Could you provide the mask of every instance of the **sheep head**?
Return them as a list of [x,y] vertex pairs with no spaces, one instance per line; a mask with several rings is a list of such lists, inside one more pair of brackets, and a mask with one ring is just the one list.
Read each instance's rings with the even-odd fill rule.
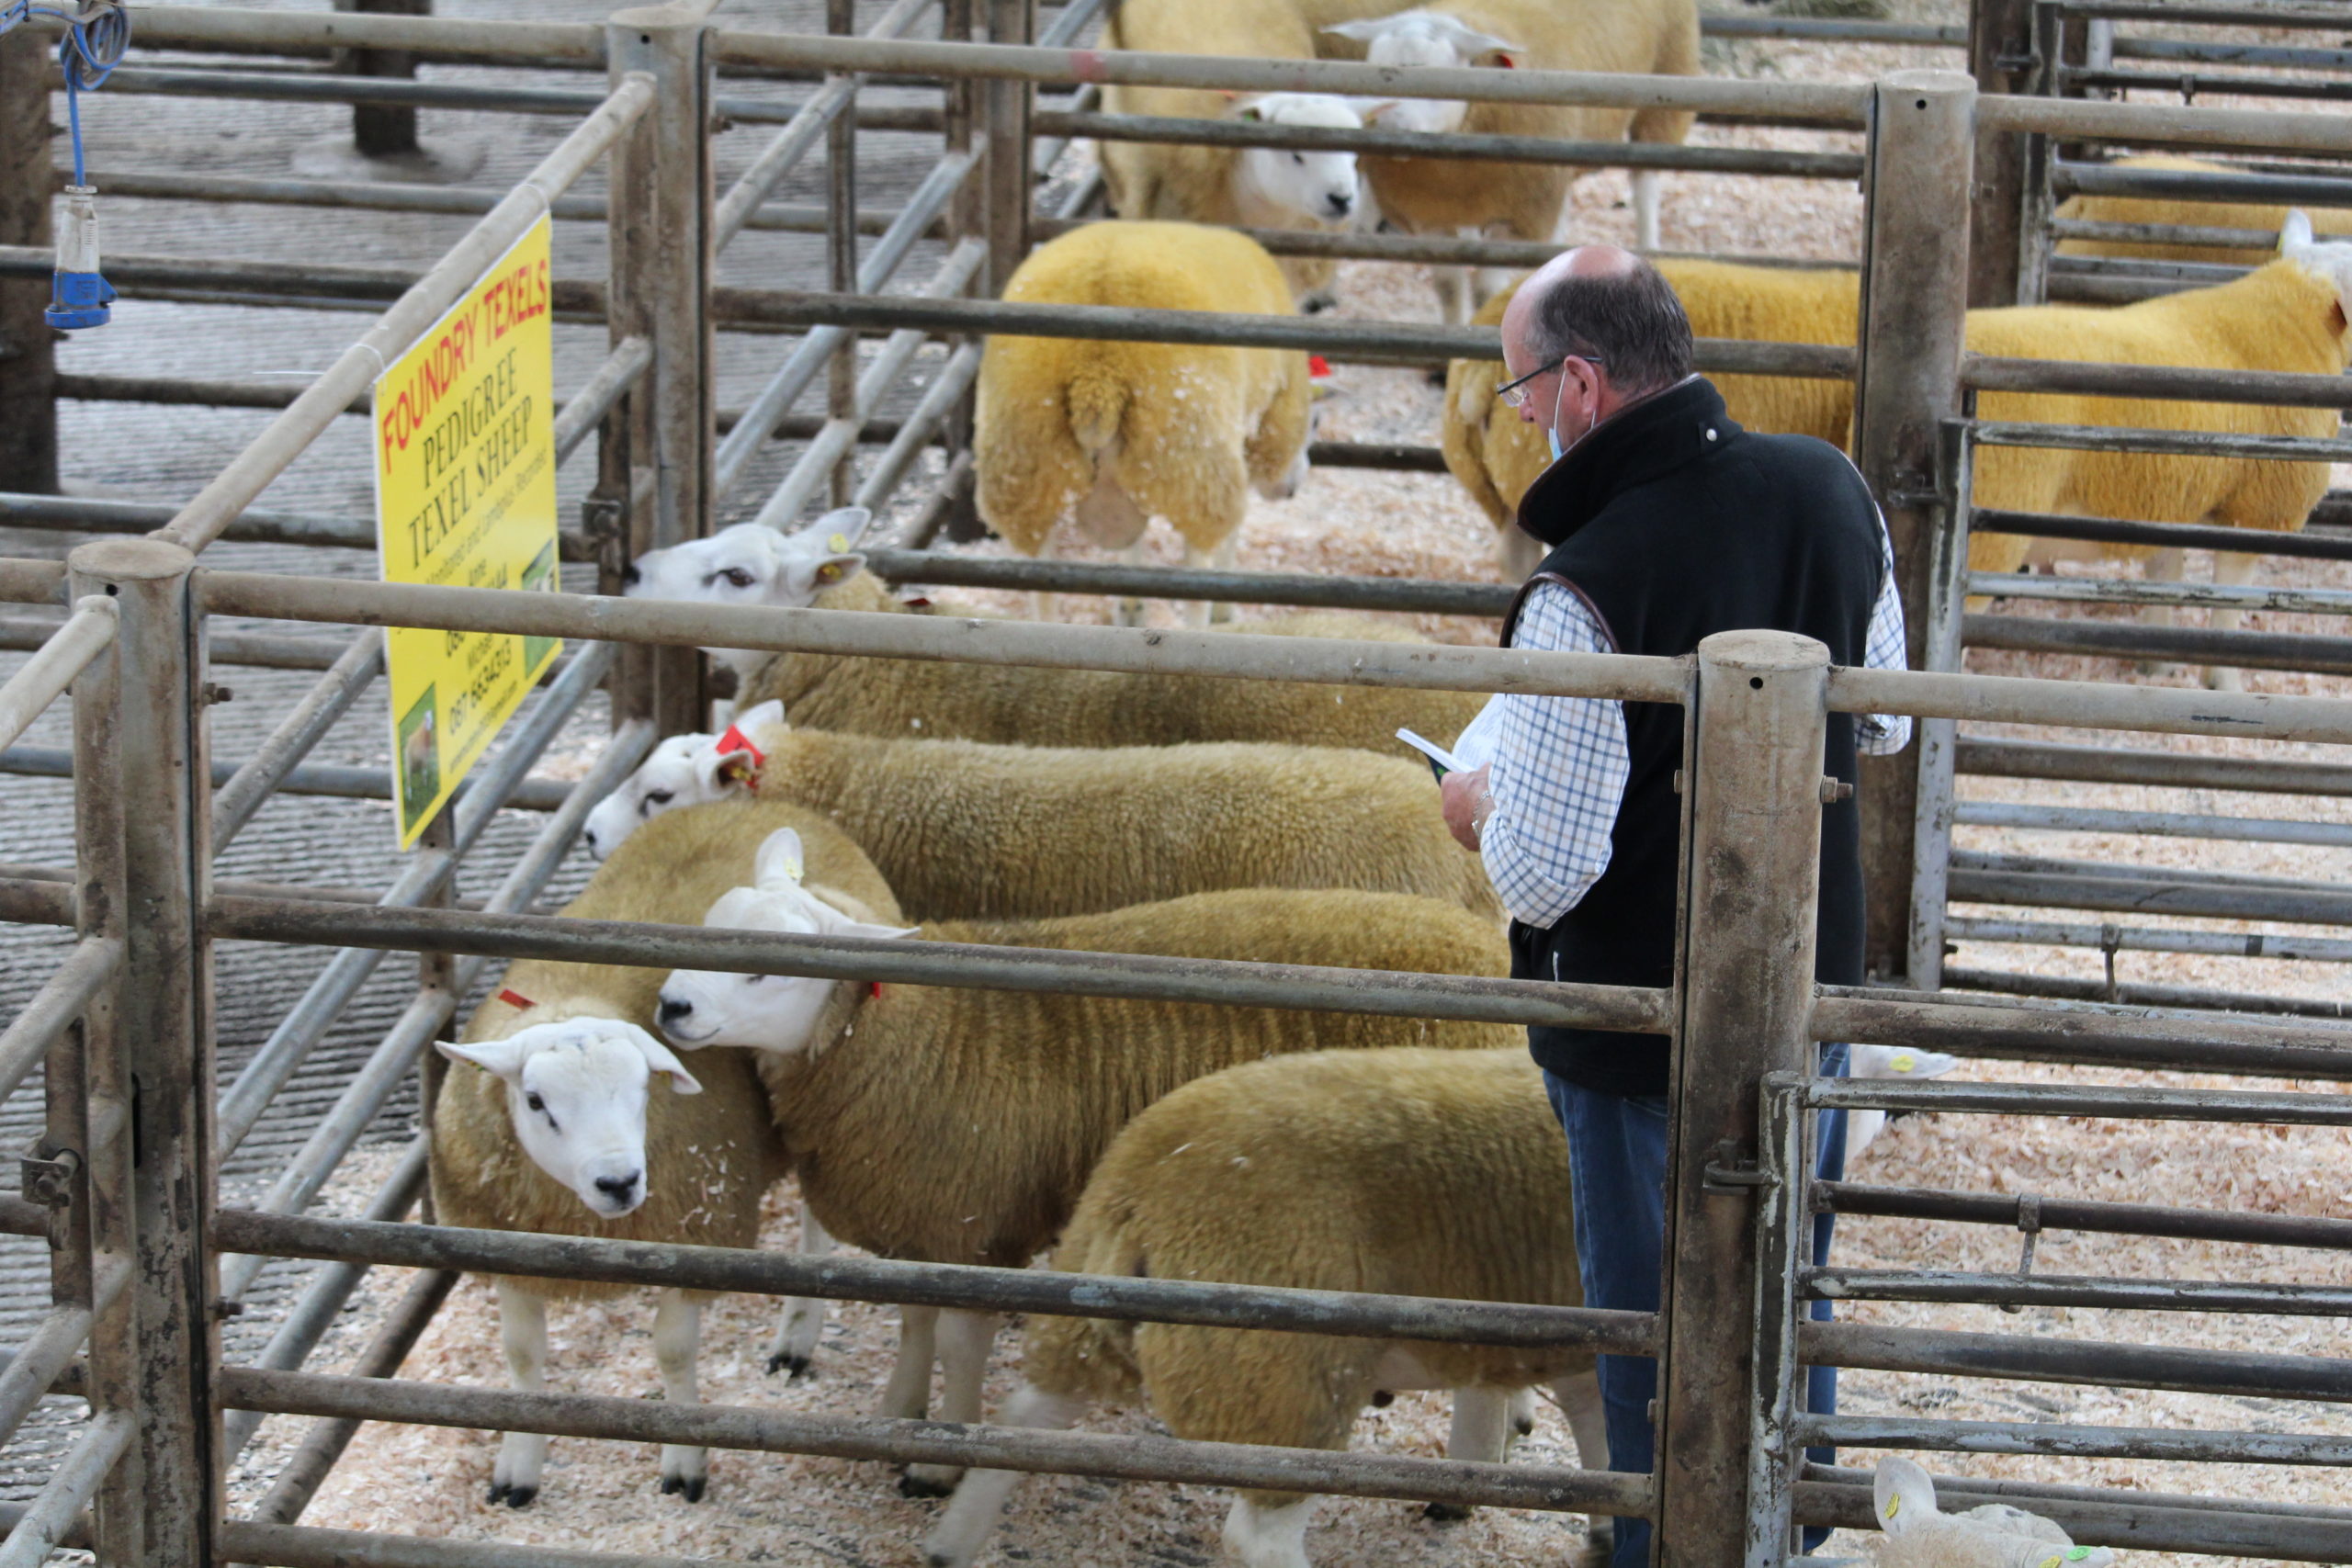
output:
[[[811,1048],[818,1021],[839,982],[824,978],[684,970],[673,971],[661,990],[656,1021],[673,1043],[687,1050],[714,1045],[746,1047],[789,1055]],[[803,885],[803,851],[797,832],[781,828],[763,842],[755,862],[755,886],[732,889],[713,904],[705,925],[807,936],[889,938],[910,936],[915,930],[872,923],[839,908]]]
[[2352,242],[2315,239],[2311,220],[2301,209],[2288,209],[2279,236],[2279,255],[2332,285],[2336,296],[2332,327],[2340,344],[2346,338],[2347,324],[2347,302],[2352,302]]
[[[624,573],[625,596],[737,605],[797,608],[809,606],[820,592],[854,575],[865,566],[865,557],[853,548],[873,520],[867,508],[853,507],[831,512],[789,534],[756,522],[737,525],[706,538],[645,553],[630,564]],[[768,655],[713,647],[706,650],[741,665],[764,660]]]
[[786,728],[783,704],[771,700],[747,710],[721,735],[693,733],[671,737],[657,744],[639,767],[591,811],[582,832],[592,857],[603,861],[640,825],[671,810],[718,801],[754,790],[768,738]]
[[699,1094],[701,1087],[670,1050],[636,1024],[606,1018],[581,1017],[529,1025],[500,1040],[469,1043],[436,1042],[445,1056],[481,1067],[503,1080],[516,1139],[534,1164],[574,1192],[591,1211],[606,1219],[634,1213],[649,1195],[646,1148],[647,1105],[654,1073],[666,1074],[674,1093]]
[[[1350,152],[1323,152],[1279,148],[1250,148],[1239,154],[1235,176],[1243,197],[1298,217],[1324,222],[1340,222],[1354,217],[1360,205],[1356,155]],[[1344,97],[1323,94],[1274,93],[1236,100],[1230,118],[1247,121],[1312,128],[1358,130],[1365,123],[1363,114]]]
[[[1453,68],[1483,65],[1510,68],[1518,64],[1522,46],[1471,28],[1452,16],[1427,10],[1410,10],[1386,17],[1340,22],[1323,30],[1366,44],[1368,62],[1377,66]],[[1469,111],[1466,101],[1411,98],[1385,107],[1373,116],[1385,128],[1431,133],[1458,131]]]
[[1939,1510],[1929,1474],[1911,1461],[1892,1456],[1878,1462],[1873,1479],[1874,1510],[1884,1539],[1879,1553],[1880,1568],[2110,1568],[2114,1556],[2109,1548],[2075,1546],[2061,1527],[2039,1516],[2007,1505],[1988,1504],[1951,1515]]

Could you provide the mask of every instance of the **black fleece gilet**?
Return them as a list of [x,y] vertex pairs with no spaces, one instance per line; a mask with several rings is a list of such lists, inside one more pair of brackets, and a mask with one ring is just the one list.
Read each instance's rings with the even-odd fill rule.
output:
[[[1860,666],[1882,574],[1882,521],[1863,479],[1841,453],[1813,437],[1748,434],[1727,419],[1720,393],[1705,379],[1694,378],[1610,419],[1536,479],[1520,504],[1520,526],[1553,548],[1530,581],[1559,581],[1586,601],[1619,652],[1679,657],[1715,632],[1756,627],[1798,633],[1826,643],[1834,664]],[[1511,924],[1513,976],[1660,987],[1674,981],[1681,808],[1671,781],[1683,763],[1684,715],[1679,705],[1624,704],[1631,767],[1604,874],[1549,929]],[[1860,984],[1864,947],[1859,805],[1851,798],[1824,809],[1816,977],[1824,983]],[[1533,1026],[1530,1051],[1548,1072],[1589,1089],[1627,1095],[1666,1093],[1668,1055],[1665,1037]],[[1824,772],[1850,784],[1859,773],[1852,717],[1830,714]],[[1501,636],[1510,647],[1525,588]]]

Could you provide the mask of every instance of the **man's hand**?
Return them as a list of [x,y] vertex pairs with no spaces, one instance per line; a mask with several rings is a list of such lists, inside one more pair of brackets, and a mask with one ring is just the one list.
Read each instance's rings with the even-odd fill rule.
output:
[[1480,826],[1491,810],[1489,767],[1483,766],[1472,773],[1449,773],[1441,782],[1442,816],[1450,833],[1462,847],[1476,853],[1480,848]]

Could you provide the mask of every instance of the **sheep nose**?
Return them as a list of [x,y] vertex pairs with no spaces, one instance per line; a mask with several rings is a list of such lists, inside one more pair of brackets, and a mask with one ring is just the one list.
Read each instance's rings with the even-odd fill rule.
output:
[[664,1028],[681,1021],[691,1016],[694,1010],[694,1005],[691,1001],[664,998],[660,1001],[656,1021]]
[[641,576],[639,567],[633,562],[624,568],[622,574],[623,586],[631,587],[640,584]]
[[594,1184],[598,1190],[607,1195],[616,1203],[627,1203],[632,1201],[639,1179],[639,1173],[632,1172],[625,1176],[596,1178]]
[[1333,216],[1345,216],[1351,211],[1354,202],[1353,193],[1345,193],[1334,192],[1328,196],[1327,200]]

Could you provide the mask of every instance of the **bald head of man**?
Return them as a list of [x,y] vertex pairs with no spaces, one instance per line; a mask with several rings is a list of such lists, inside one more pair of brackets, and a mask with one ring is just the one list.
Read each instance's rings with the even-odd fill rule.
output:
[[1691,344],[1689,321],[1671,287],[1650,263],[1623,247],[1598,244],[1573,248],[1547,263],[1521,284],[1502,318],[1501,338],[1508,378],[1519,381],[1519,416],[1550,432],[1556,456],[1624,407],[1679,382],[1690,373]]

